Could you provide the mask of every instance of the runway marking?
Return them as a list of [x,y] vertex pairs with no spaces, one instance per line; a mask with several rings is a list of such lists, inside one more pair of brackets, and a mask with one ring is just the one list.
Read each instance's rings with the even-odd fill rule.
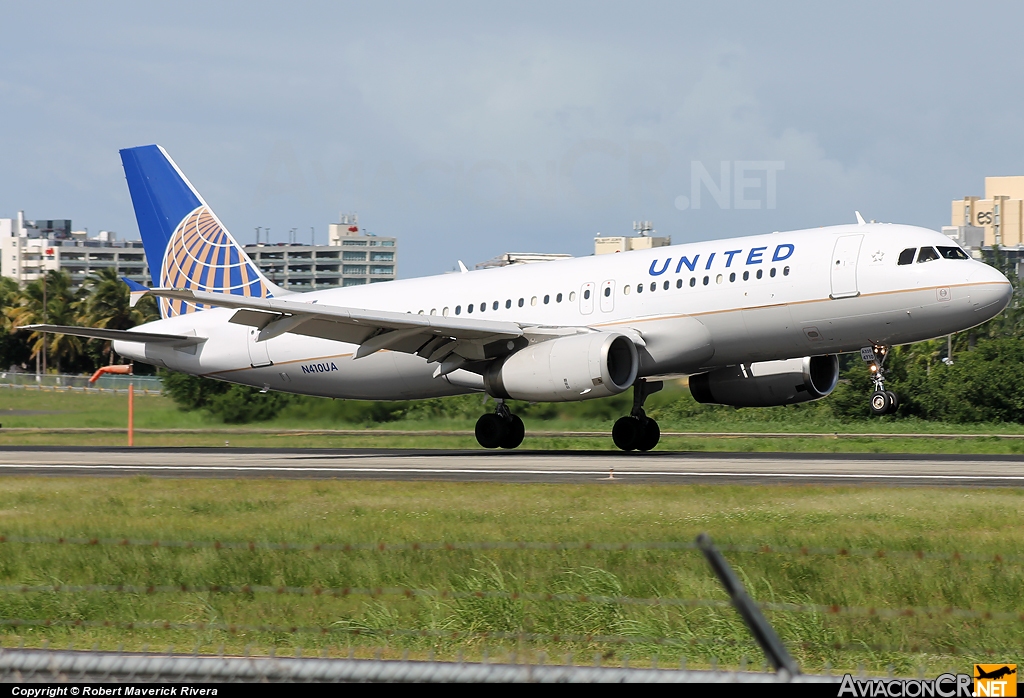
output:
[[[104,470],[133,471],[147,470],[176,471],[298,472],[402,474],[406,473],[435,474],[551,475],[606,476],[606,471],[495,469],[464,469],[411,467],[407,468],[363,467],[256,466],[178,466],[156,465],[108,465],[0,464],[0,469]],[[892,480],[943,480],[960,481],[995,480],[1024,481],[1024,476],[1006,475],[932,475],[856,473],[775,473],[715,471],[620,471],[617,476],[672,476],[681,477],[782,478],[865,479]]]

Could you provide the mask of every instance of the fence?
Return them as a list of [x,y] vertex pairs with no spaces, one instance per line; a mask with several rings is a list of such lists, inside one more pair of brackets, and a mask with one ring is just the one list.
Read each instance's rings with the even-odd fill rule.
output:
[[[888,561],[936,560],[948,565],[970,564],[1004,567],[1022,561],[1014,556],[869,549],[745,546],[714,546],[705,535],[692,542],[611,543],[477,542],[325,544],[248,541],[143,540],[127,538],[58,538],[0,535],[0,551],[15,546],[66,548],[78,560],[90,550],[120,549],[133,558],[147,550],[241,556],[286,553],[316,556],[414,554],[465,551],[584,551],[643,554],[664,551],[700,551],[729,595],[729,599],[515,591],[483,588],[343,587],[254,584],[0,584],[0,597],[6,609],[17,608],[17,598],[46,597],[48,609],[69,608],[61,599],[90,595],[124,599],[123,608],[136,609],[148,600],[187,594],[233,599],[276,598],[287,606],[295,596],[322,599],[432,599],[580,605],[596,608],[695,609],[736,609],[764,657],[763,671],[748,671],[746,655],[732,671],[720,671],[714,658],[709,671],[686,670],[685,653],[675,667],[658,666],[658,654],[643,656],[653,648],[668,655],[722,645],[723,639],[628,633],[563,633],[429,627],[365,627],[335,623],[282,625],[236,622],[227,619],[195,620],[144,619],[133,611],[129,619],[56,614],[46,617],[1,617],[0,627],[22,634],[22,647],[0,649],[0,676],[12,680],[73,680],[336,681],[386,681],[753,682],[799,680],[838,680],[828,676],[806,677],[762,612],[871,620],[931,619],[941,623],[1000,623],[1018,628],[1024,617],[1019,611],[915,606],[884,608],[781,602],[753,602],[721,551],[781,558],[810,557]],[[43,636],[75,632],[86,638],[134,633],[146,638],[165,633],[170,637],[196,637],[193,654],[134,652],[85,651],[24,648],[24,635],[39,631]],[[1000,652],[1020,652],[998,643],[991,647],[957,647],[945,637],[904,644],[830,643],[828,651],[991,656]],[[246,643],[244,656],[223,656],[223,641],[215,657],[199,652],[217,638],[237,644],[240,638],[273,638],[264,653]],[[436,642],[483,649],[481,659],[467,662],[460,649],[456,660],[435,661],[433,648],[424,659],[422,648]],[[578,666],[570,653],[554,661],[531,646],[590,648],[592,666]],[[279,642],[292,646],[296,658],[276,657]],[[418,658],[409,659],[409,642],[422,642]],[[498,662],[489,659],[487,646],[499,648]],[[798,649],[818,652],[824,648],[796,643]],[[244,565],[245,557],[228,560],[229,566]],[[303,645],[322,657],[304,657]],[[355,656],[373,650],[374,658]],[[606,666],[611,657],[622,666]],[[400,659],[396,654],[404,642],[406,647]]]
[[162,390],[162,380],[156,376],[137,376],[107,375],[101,376],[95,383],[89,384],[89,375],[39,374],[9,371],[0,373],[0,388],[39,390],[61,392],[101,392],[126,393],[129,385],[134,385],[134,392],[144,394],[160,394]]
[[210,657],[168,654],[158,655],[97,652],[6,649],[0,651],[0,681],[110,681],[238,682],[391,682],[450,683],[836,683],[837,677],[737,671],[704,671],[581,666],[526,663],[447,662],[371,659]]

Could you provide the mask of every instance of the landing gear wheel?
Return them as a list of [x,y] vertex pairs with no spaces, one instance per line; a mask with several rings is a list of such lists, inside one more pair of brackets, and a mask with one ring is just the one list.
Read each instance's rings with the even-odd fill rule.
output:
[[523,442],[525,435],[525,426],[521,418],[511,413],[510,418],[505,425],[506,434],[499,446],[504,449],[513,449],[518,447]]
[[900,403],[898,395],[892,391],[885,391],[889,398],[890,402],[889,414],[894,414],[900,406]]
[[870,401],[870,406],[872,414],[877,415],[883,415],[887,414],[891,411],[892,401],[888,391],[879,391],[872,394]]
[[613,427],[612,435],[614,444],[623,451],[629,451],[634,449],[639,437],[642,433],[641,424],[640,420],[635,417],[629,416],[625,416],[617,420]]
[[501,447],[508,437],[509,426],[505,419],[494,413],[489,413],[480,417],[475,426],[475,435],[478,442],[482,447],[490,449]]
[[650,451],[656,446],[660,439],[660,428],[657,422],[653,419],[647,418],[645,423],[642,424],[642,429],[639,433],[634,446],[637,451]]

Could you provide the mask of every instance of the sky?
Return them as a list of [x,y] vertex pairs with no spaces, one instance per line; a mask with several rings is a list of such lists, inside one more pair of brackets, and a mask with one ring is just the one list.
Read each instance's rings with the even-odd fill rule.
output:
[[75,229],[115,230],[122,239],[139,237],[117,149],[151,142],[163,145],[240,243],[255,242],[257,227],[270,230],[270,241],[326,242],[328,225],[345,213],[357,213],[363,230],[399,238],[399,277],[439,273],[510,251],[592,254],[594,235],[631,235],[634,221],[646,220],[675,243],[853,222],[855,209],[869,219],[938,228],[950,223],[950,200],[983,193],[984,176],[1024,174],[1024,41],[1024,4],[920,2],[790,3],[578,2],[183,2],[5,3],[0,76],[0,217],[71,218]]

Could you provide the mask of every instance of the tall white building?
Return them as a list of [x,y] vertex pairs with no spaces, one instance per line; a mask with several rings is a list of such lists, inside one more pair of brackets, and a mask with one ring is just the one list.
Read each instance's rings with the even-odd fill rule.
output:
[[339,223],[329,225],[328,245],[305,245],[290,243],[245,245],[244,249],[253,261],[271,281],[290,290],[301,291],[367,284],[395,280],[397,271],[397,238],[372,235],[360,230],[356,214],[342,215]]
[[0,218],[0,275],[13,279],[21,285],[38,279],[46,272],[52,270],[67,270],[75,286],[82,284],[90,274],[101,269],[112,267],[122,276],[126,276],[145,285],[151,285],[142,241],[118,241],[114,232],[102,231],[91,239],[85,231],[73,231],[70,219],[26,220],[23,212],[19,211],[17,218]]

